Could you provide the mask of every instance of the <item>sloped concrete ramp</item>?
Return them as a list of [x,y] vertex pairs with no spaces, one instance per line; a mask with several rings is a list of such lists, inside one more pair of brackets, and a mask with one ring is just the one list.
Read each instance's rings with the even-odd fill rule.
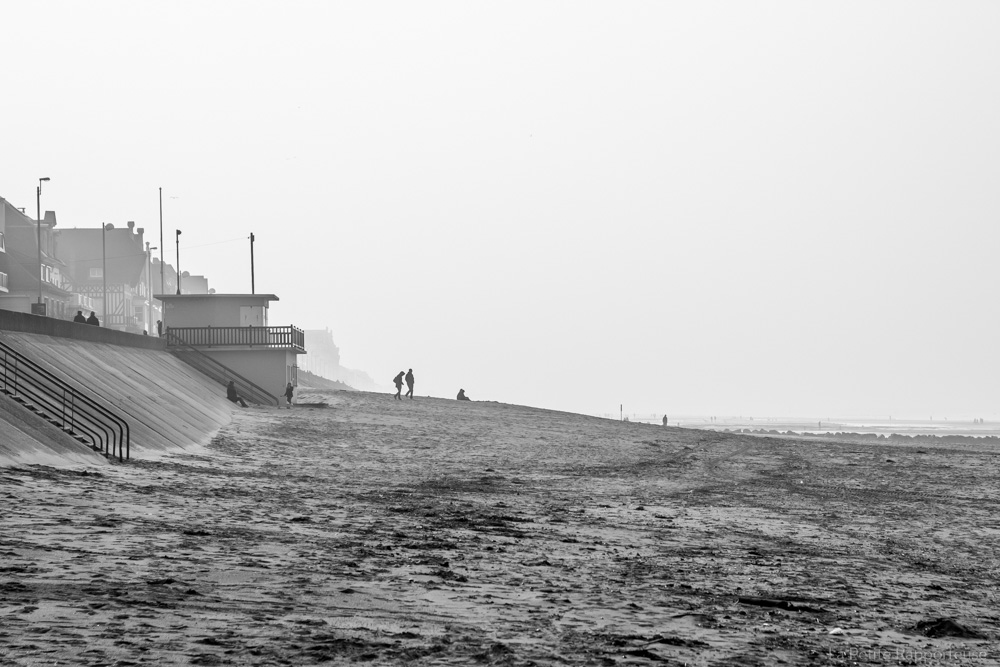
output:
[[[97,399],[125,418],[131,429],[131,457],[148,458],[162,453],[206,445],[219,428],[231,420],[233,407],[225,398],[225,389],[165,351],[20,332],[0,331],[0,339],[69,383]],[[6,396],[0,396],[0,466],[27,464],[62,465],[101,464],[104,458],[24,411]]]

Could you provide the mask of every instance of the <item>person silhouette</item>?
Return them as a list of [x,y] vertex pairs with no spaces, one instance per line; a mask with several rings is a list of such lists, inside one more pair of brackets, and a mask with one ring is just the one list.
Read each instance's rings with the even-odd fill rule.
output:
[[227,386],[227,399],[234,403],[238,403],[244,408],[248,407],[247,404],[238,394],[234,381],[230,380]]
[[100,326],[100,322],[93,310],[90,315],[86,320],[86,323],[93,325]]
[[292,383],[288,382],[284,394],[286,399],[288,408],[290,409],[292,405],[292,401],[294,393],[294,389]]
[[464,389],[460,389],[456,398],[456,400],[461,401],[469,401],[472,400],[468,397],[467,397],[464,391]]
[[87,318],[82,314],[82,310],[78,310],[76,315],[73,319],[74,322],[81,323],[87,323]]
[[401,400],[401,393],[403,384],[403,380],[405,373],[401,370],[395,377],[393,381],[397,389],[394,399]]
[[405,380],[408,390],[406,394],[411,400],[413,399],[414,377],[411,367],[408,371],[405,376]]

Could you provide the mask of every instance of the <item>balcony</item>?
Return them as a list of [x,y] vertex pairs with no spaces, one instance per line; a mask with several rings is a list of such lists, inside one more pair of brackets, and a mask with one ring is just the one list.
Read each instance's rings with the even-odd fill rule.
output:
[[303,330],[293,326],[273,327],[261,327],[250,326],[246,327],[166,327],[168,332],[191,347],[238,347],[280,349],[290,349],[305,353]]

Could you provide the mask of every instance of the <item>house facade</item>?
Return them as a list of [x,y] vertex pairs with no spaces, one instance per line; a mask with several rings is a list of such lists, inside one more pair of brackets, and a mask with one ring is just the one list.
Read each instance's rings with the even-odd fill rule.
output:
[[91,303],[103,326],[133,333],[154,332],[158,305],[154,308],[150,271],[151,257],[144,239],[144,228],[135,228],[135,222],[128,222],[124,228],[108,224],[103,228],[75,228],[58,230],[55,235],[56,253],[67,265],[73,291],[80,296],[81,309],[87,311],[82,302]]
[[[56,225],[56,217],[54,211],[47,211],[40,225],[33,219],[0,197],[0,309],[29,313],[41,314],[37,304],[43,304],[45,315],[62,319],[72,319],[73,293],[67,273],[67,265],[59,259],[54,247],[54,229]],[[41,238],[41,253],[39,253],[39,234]]]

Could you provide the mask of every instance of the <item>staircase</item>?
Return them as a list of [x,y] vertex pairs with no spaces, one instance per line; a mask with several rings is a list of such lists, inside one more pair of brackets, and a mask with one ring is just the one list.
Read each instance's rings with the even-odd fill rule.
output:
[[130,457],[130,435],[128,422],[114,412],[0,340],[0,392],[79,442],[109,457],[117,456],[121,461]]
[[243,398],[259,405],[280,406],[279,399],[248,379],[213,358],[190,345],[184,340],[169,330],[163,334],[168,346],[168,351],[201,373],[225,386],[232,380],[235,384],[238,394]]

